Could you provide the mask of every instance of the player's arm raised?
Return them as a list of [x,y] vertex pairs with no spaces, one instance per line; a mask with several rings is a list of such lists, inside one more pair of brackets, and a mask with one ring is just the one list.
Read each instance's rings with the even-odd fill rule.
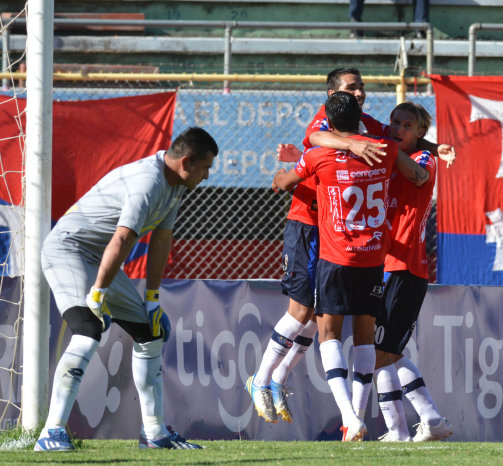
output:
[[278,190],[290,191],[292,189],[304,179],[297,175],[297,174],[293,168],[290,171],[286,172],[286,170],[282,168],[277,171],[273,178],[272,187],[275,192],[278,192]]
[[373,162],[382,163],[382,156],[386,156],[386,152],[382,149],[388,146],[387,144],[349,138],[345,138],[337,135],[330,131],[315,131],[308,137],[313,146],[319,146],[327,148],[343,150],[349,150],[354,154],[362,158],[371,166],[373,166]]
[[412,183],[418,187],[422,186],[428,181],[430,176],[429,172],[403,152],[399,150],[395,165],[400,172]]

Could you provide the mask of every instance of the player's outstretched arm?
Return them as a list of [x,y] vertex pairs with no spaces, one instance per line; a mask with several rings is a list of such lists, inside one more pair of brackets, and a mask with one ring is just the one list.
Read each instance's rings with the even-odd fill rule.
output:
[[302,155],[302,151],[299,150],[295,145],[291,144],[278,144],[276,149],[278,161],[285,162],[297,162]]
[[297,175],[294,169],[289,170],[291,171],[286,172],[286,170],[282,168],[283,169],[278,170],[274,176],[272,184],[272,188],[276,193],[280,190],[289,191],[302,181],[304,180]]
[[430,176],[428,171],[423,168],[416,162],[403,152],[399,150],[395,165],[400,172],[412,183],[418,187],[422,186],[428,181]]
[[318,131],[313,133],[308,137],[313,146],[319,146],[333,149],[348,150],[360,157],[363,158],[368,165],[373,166],[373,162],[382,163],[382,156],[386,156],[386,152],[382,149],[388,146],[387,144],[368,141],[369,140],[360,140],[339,136],[330,131]]
[[418,140],[417,146],[419,149],[428,150],[432,155],[436,156],[447,163],[447,168],[455,161],[457,153],[453,145],[447,144],[437,144],[423,138]]

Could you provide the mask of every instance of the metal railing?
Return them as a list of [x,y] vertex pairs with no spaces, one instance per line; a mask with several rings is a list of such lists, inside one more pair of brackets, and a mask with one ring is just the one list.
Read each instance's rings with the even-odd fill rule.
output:
[[468,76],[473,76],[475,72],[476,64],[476,44],[477,32],[480,30],[503,30],[503,23],[473,23],[469,28],[469,45],[468,68]]
[[[223,74],[201,73],[105,73],[99,72],[95,73],[71,72],[53,72],[53,81],[112,82],[199,82],[221,82],[225,83],[238,82],[299,83],[318,83],[322,84],[326,82],[326,75],[297,75],[261,74]],[[423,77],[405,77],[402,72],[399,76],[389,76],[367,75],[363,76],[364,82],[370,84],[394,84],[397,97],[397,104],[405,100],[407,85],[430,85],[431,79]],[[26,80],[27,72],[0,72],[0,79],[9,79],[22,81]]]
[[[433,29],[429,23],[383,22],[360,22],[356,24],[352,22],[271,22],[249,21],[193,21],[171,20],[133,20],[76,19],[54,18],[54,26],[61,28],[77,28],[81,26],[124,26],[152,28],[203,28],[224,29],[223,72],[224,76],[230,74],[232,66],[232,50],[233,30],[240,28],[253,29],[318,29],[341,30],[351,30],[357,28],[366,31],[425,31],[427,47],[426,54],[426,73],[431,74],[433,68],[434,52]],[[12,21],[17,24],[26,24],[26,18],[18,18]],[[229,92],[229,82],[224,80],[224,92]],[[9,46],[8,36],[4,36],[3,47]]]

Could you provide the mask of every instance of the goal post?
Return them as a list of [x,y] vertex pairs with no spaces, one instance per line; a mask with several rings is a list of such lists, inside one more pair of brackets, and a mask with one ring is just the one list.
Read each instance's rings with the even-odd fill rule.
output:
[[41,246],[51,227],[52,128],[52,89],[54,0],[28,0],[27,31],[27,62],[26,151],[25,254],[23,345],[22,427],[33,430],[39,426],[46,416],[48,404],[49,343],[49,316],[50,290],[41,270],[40,257]]

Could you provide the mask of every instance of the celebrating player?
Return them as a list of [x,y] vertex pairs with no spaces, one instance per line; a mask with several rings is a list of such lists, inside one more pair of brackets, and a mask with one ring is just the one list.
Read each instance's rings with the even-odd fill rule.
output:
[[[289,305],[286,313],[277,323],[256,374],[248,379],[246,387],[250,394],[259,415],[269,422],[277,423],[279,414],[286,422],[292,422],[292,416],[287,401],[288,390],[286,386],[286,381],[292,369],[305,353],[312,342],[317,330],[316,323],[313,318],[315,271],[318,258],[318,212],[316,198],[317,181],[312,177],[301,182],[294,191],[291,205],[284,232],[283,261],[284,277],[282,281],[282,290],[289,298]],[[347,91],[355,96],[360,105],[364,104],[365,94],[358,70],[351,68],[338,68],[327,75],[328,96],[337,91]],[[372,160],[377,161],[385,154],[381,149],[385,144],[366,139],[343,138],[331,132],[330,143],[337,141],[337,146],[341,149],[348,149],[354,154],[360,156],[372,166]],[[328,125],[323,107],[323,114],[319,113],[308,127],[303,143],[306,149],[313,147],[312,139],[316,132],[328,131]],[[374,129],[382,125],[364,113],[363,120]]]
[[384,307],[377,317],[375,337],[376,353],[376,366],[375,377],[379,403],[388,429],[387,433],[380,438],[384,441],[409,441],[410,439],[402,404],[402,390],[417,412],[421,420],[413,440],[417,442],[443,439],[453,434],[452,425],[440,415],[425,385],[419,369],[403,353],[414,328],[427,290],[428,280],[428,263],[425,244],[425,233],[426,223],[431,207],[431,201],[435,182],[436,162],[428,151],[417,150],[417,143],[427,131],[432,118],[422,106],[409,101],[395,107],[390,116],[390,135],[397,142],[398,147],[429,172],[429,181],[419,188],[413,185],[400,173],[395,170],[390,186],[388,217],[392,227],[392,237],[391,246],[385,261],[385,271],[389,273],[384,292]]
[[[176,432],[167,429],[164,422],[162,366],[161,355],[162,343],[168,339],[170,331],[169,319],[159,305],[159,288],[172,243],[172,230],[183,193],[194,188],[207,178],[218,148],[213,138],[202,128],[192,127],[180,134],[168,150],[120,167],[107,174],[62,217],[45,240],[42,252],[42,268],[53,293],[59,310],[72,333],[71,340],[56,368],[48,417],[34,449],[38,451],[70,451],[74,449],[65,429],[86,369],[98,346],[102,334],[114,321],[133,338],[132,372],[140,403],[144,439],[140,441],[140,448],[194,449],[202,447],[188,442]],[[146,287],[143,299],[120,267],[139,238],[152,232],[147,256]]]
[[[292,204],[285,229],[283,260],[285,275],[282,285],[283,292],[290,297],[289,313],[295,316],[291,311],[296,308],[304,313],[299,314],[304,318],[313,310],[299,305],[298,300],[304,296],[287,286],[290,280],[296,280],[298,290],[309,290],[314,280],[312,279],[316,261],[312,248],[306,252],[306,245],[311,244],[304,239],[316,225],[315,221],[317,212],[311,206],[316,206],[315,188],[316,183],[314,179],[304,181],[293,193]],[[284,346],[281,351],[287,355],[269,353],[263,359],[258,374],[262,373],[264,366],[266,371],[275,362],[274,371],[270,377],[259,377],[257,384],[261,381],[265,385],[269,384],[277,411],[282,413],[287,413],[286,420],[292,419],[287,403],[287,394],[286,381],[292,370],[305,353],[316,332],[316,326],[308,324],[290,348]],[[383,155],[382,146],[366,141],[359,141],[343,138],[329,130],[324,106],[322,106],[307,129],[303,143],[305,148],[320,146],[336,149],[350,150],[364,159],[370,166],[380,163]],[[327,75],[328,96],[337,91],[344,91],[353,94],[362,108],[366,97],[364,85],[359,70],[355,68],[337,68]],[[418,141],[418,147],[430,151],[446,162],[448,167],[456,159],[455,147],[447,144],[435,144],[421,137]],[[389,136],[389,126],[379,122],[366,113],[362,113],[362,117],[359,127],[360,134],[368,133],[378,136]],[[279,161],[296,162],[302,154],[293,144],[279,144],[277,150]],[[305,236],[292,236],[292,227],[289,222],[299,222],[298,231],[306,231]],[[265,390],[257,400],[270,398]],[[280,328],[274,331],[281,333]],[[302,263],[298,257],[304,258]],[[269,346],[274,345],[271,340]],[[308,183],[308,188],[303,187]]]
[[[274,176],[273,187],[289,190],[304,179],[316,175],[319,181],[318,194],[320,237],[319,261],[317,265],[315,286],[316,294],[315,312],[317,319],[322,362],[330,388],[342,414],[343,424],[343,441],[360,441],[367,431],[363,419],[375,363],[375,352],[373,343],[375,317],[381,303],[382,291],[381,283],[384,258],[387,249],[388,231],[386,222],[387,194],[392,167],[395,162],[407,177],[418,185],[428,180],[428,173],[403,153],[399,153],[395,142],[389,140],[382,163],[375,169],[369,167],[361,157],[356,156],[349,151],[340,151],[318,147],[306,151],[295,167],[287,173],[283,168]],[[354,96],[345,92],[335,92],[326,100],[325,107],[330,129],[339,136],[362,140],[367,139],[357,133],[362,114],[360,105]],[[353,315],[354,365],[353,400],[347,383],[348,367],[342,352],[342,325],[345,315]],[[355,412],[354,406],[362,407]],[[382,145],[386,140],[380,139]]]

